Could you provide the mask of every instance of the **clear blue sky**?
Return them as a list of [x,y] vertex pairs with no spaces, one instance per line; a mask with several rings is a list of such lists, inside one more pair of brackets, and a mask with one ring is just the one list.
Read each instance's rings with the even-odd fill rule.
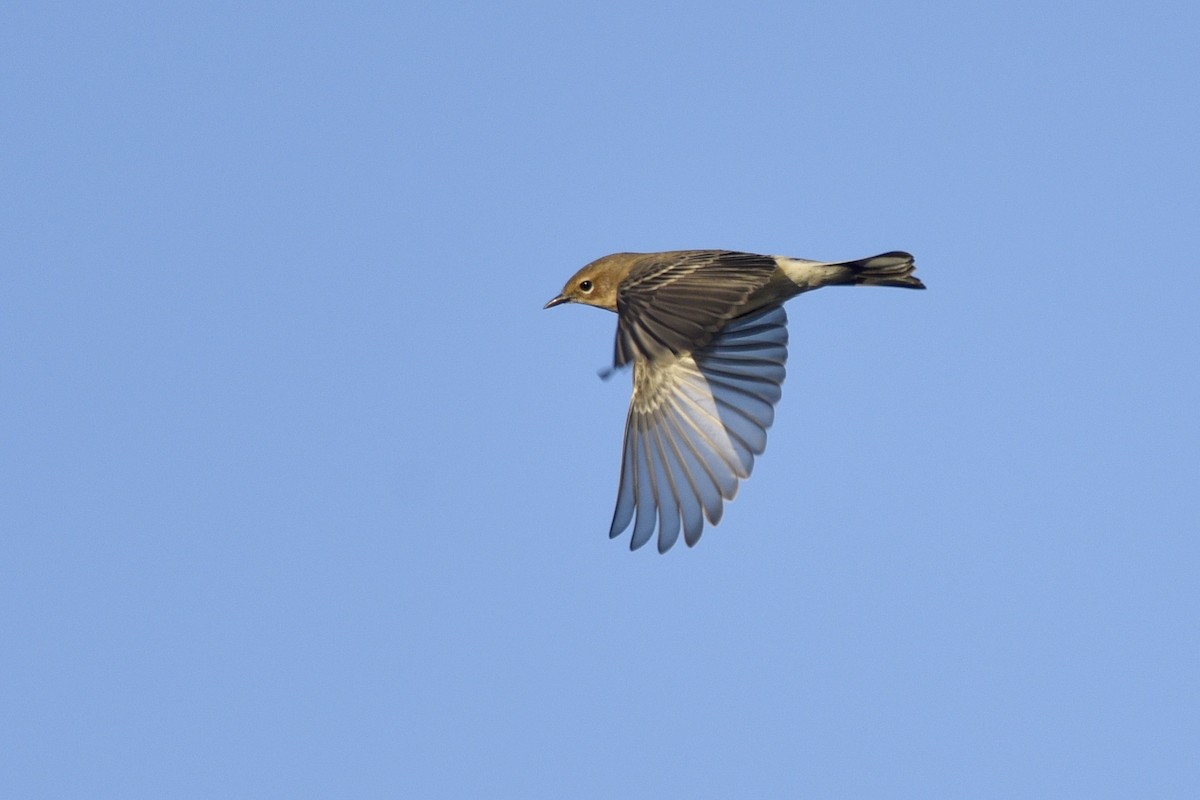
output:
[[[7,797],[1200,797],[1200,402],[1197,225],[1200,220],[1200,12],[1184,3],[665,4],[641,1],[577,9],[560,3],[296,4],[6,4],[0,14],[0,521],[0,795]],[[790,303],[790,371],[766,452],[719,527],[663,556],[608,540],[629,382],[596,378],[610,359],[615,316],[590,308],[541,309],[580,265],[611,251],[713,247],[833,259],[910,249],[930,291],[830,288]]]

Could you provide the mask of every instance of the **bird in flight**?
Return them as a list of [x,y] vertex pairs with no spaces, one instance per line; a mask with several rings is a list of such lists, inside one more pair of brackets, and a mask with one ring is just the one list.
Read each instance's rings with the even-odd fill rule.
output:
[[682,532],[687,546],[694,546],[703,532],[704,520],[715,526],[723,515],[723,501],[735,497],[739,480],[749,477],[755,456],[763,452],[784,378],[788,339],[784,301],[804,292],[830,285],[869,285],[924,289],[909,253],[894,251],[854,261],[828,262],[723,250],[692,250],[654,253],[616,253],[582,267],[544,308],[578,302],[618,313],[614,369],[633,364],[633,392],[625,428],[620,483],[609,537],[616,538],[633,523],[631,550],[644,546],[658,529],[658,552],[670,550]]

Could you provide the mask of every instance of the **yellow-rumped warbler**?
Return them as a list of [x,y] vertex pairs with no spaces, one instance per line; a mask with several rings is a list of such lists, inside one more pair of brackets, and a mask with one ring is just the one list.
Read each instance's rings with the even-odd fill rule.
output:
[[909,253],[895,251],[855,261],[825,262],[720,250],[693,250],[656,253],[616,253],[594,261],[577,272],[545,307],[576,301],[618,313],[614,368],[633,363],[633,394],[625,428],[620,486],[609,537],[619,536],[635,518],[631,550],[648,543],[657,525],[659,552],[672,548],[682,529],[688,547],[700,540],[704,517],[714,526],[722,519],[723,501],[734,498],[739,480],[749,477],[755,455],[762,454],[784,380],[788,337],[783,302],[801,293],[829,285],[874,285],[924,289]]

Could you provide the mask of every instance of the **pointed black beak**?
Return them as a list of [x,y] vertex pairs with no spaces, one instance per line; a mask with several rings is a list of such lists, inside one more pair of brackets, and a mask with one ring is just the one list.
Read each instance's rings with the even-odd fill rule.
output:
[[565,303],[570,302],[570,299],[564,295],[560,294],[545,304],[544,309],[546,309]]

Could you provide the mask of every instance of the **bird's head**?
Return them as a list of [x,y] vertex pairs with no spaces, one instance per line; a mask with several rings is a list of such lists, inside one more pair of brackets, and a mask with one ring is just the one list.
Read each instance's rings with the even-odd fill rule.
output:
[[570,302],[580,303],[594,306],[616,312],[617,289],[620,283],[629,273],[633,265],[636,254],[619,253],[603,257],[585,266],[567,281],[561,293],[549,301],[544,308],[548,308]]

